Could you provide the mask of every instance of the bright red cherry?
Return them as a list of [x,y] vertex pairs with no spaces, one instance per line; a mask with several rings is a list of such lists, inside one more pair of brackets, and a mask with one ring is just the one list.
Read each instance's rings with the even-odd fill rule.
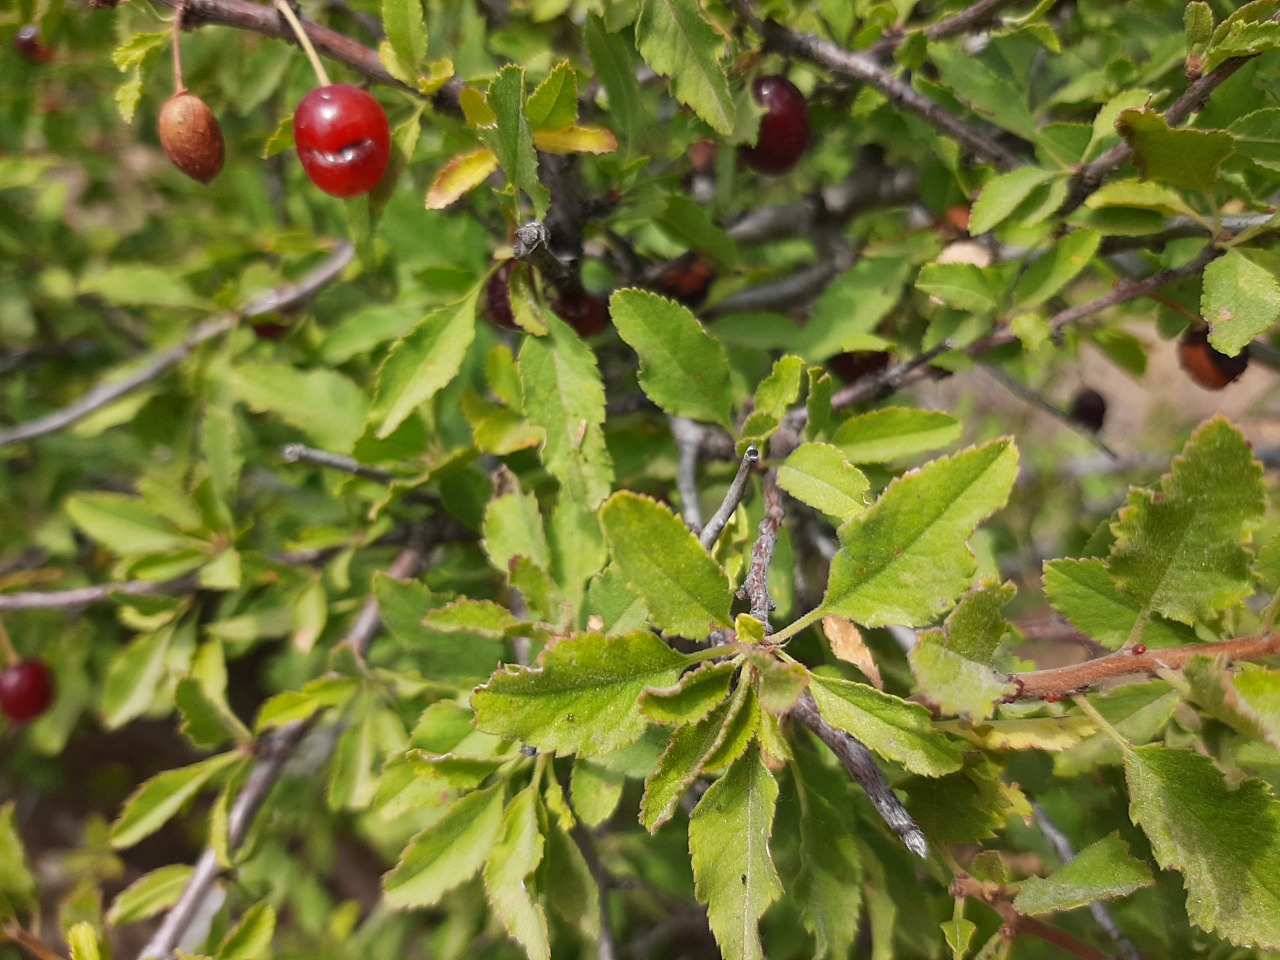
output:
[[769,75],[757,77],[753,85],[753,97],[766,111],[761,121],[758,139],[754,147],[739,147],[740,156],[749,167],[763,174],[779,175],[793,168],[807,150],[810,138],[810,123],[807,102],[800,90],[783,76]]
[[552,308],[557,315],[571,326],[581,337],[589,337],[600,333],[606,328],[609,317],[608,307],[604,299],[585,292],[560,297],[551,304]]
[[15,35],[12,42],[15,50],[31,63],[46,63],[52,58],[53,53],[52,49],[40,40],[39,29],[36,25],[28,24],[21,27]]
[[10,720],[16,723],[26,723],[38,717],[46,711],[53,699],[54,687],[52,674],[48,666],[42,659],[28,658],[12,665],[0,672],[0,711]]
[[299,103],[294,116],[294,135],[297,152],[307,175],[318,188],[333,196],[347,198],[366,194],[378,184],[387,169],[390,156],[390,128],[385,112],[379,103],[366,91],[344,84],[334,84],[311,90]]

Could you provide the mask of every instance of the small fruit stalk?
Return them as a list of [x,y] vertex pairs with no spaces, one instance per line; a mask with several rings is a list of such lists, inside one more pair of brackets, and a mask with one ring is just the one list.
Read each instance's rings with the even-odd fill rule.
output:
[[293,121],[295,146],[301,163],[309,179],[322,191],[336,197],[349,198],[367,194],[381,181],[389,164],[391,149],[390,126],[383,108],[369,93],[353,86],[331,82],[309,38],[287,0],[275,0],[275,6],[290,25],[311,62],[321,86],[308,92],[299,103]]
[[186,6],[185,0],[176,6],[173,24],[173,59],[175,92],[163,106],[158,117],[158,134],[164,151],[174,165],[185,174],[207,186],[222,169],[225,157],[225,145],[219,123],[207,104],[186,89],[182,74],[179,37]]
[[13,646],[4,627],[0,623],[0,656],[4,658],[5,666],[0,672],[0,712],[10,721],[16,723],[27,723],[42,715],[48,708],[53,700],[54,688],[52,673],[44,660],[39,658],[20,658]]

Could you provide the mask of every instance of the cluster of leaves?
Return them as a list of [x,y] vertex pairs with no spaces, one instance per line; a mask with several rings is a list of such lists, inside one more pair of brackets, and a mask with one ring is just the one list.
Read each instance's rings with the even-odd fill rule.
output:
[[[978,165],[934,123],[873,83],[851,88],[807,58],[789,68],[811,97],[816,145],[786,182],[753,179],[726,149],[755,136],[747,70],[781,68],[737,5],[675,0],[541,0],[511,5],[387,0],[336,5],[325,16],[357,38],[375,14],[399,161],[371,200],[341,203],[314,193],[286,152],[290,109],[311,82],[295,49],[244,31],[198,30],[183,38],[186,81],[222,114],[231,160],[207,192],[170,172],[145,129],[165,95],[155,78],[170,32],[144,4],[81,13],[23,3],[10,22],[37,20],[61,52],[52,66],[0,61],[9,108],[0,119],[0,339],[4,419],[27,422],[141,366],[140,353],[180,345],[194,323],[303,276],[350,236],[360,260],[269,340],[242,322],[188,350],[182,364],[56,432],[0,448],[0,592],[144,582],[81,614],[54,609],[5,616],[16,645],[54,663],[60,695],[2,775],[46,808],[78,780],[101,776],[112,825],[89,819],[57,915],[73,957],[94,960],[121,928],[157,917],[178,901],[194,870],[141,853],[156,835],[182,850],[194,832],[235,879],[185,949],[224,960],[303,955],[533,956],[621,943],[672,956],[697,936],[727,957],[1049,955],[1006,920],[1047,915],[1080,949],[1109,942],[1077,907],[1109,899],[1124,932],[1153,956],[1280,948],[1280,673],[1207,657],[1098,695],[1026,700],[1023,619],[1046,607],[1115,657],[1267,633],[1276,617],[1280,543],[1261,468],[1240,431],[1219,417],[1197,428],[1165,477],[1099,512],[1063,481],[1045,496],[1034,470],[1081,449],[1079,437],[1005,436],[1007,424],[917,408],[909,395],[844,402],[827,361],[850,350],[930,359],[907,372],[966,375],[981,360],[1053,391],[1088,346],[1134,375],[1147,365],[1138,320],[1170,338],[1203,316],[1217,349],[1232,356],[1269,331],[1280,308],[1268,199],[1280,185],[1280,102],[1266,79],[1280,57],[1280,4],[1039,4],[970,33],[928,32],[916,3],[770,1],[757,6],[793,37],[816,33],[851,51],[889,50],[879,67],[1025,163]],[[513,334],[480,320],[482,295],[511,231],[529,217],[547,220],[587,289],[610,290],[611,330],[586,342],[546,304],[557,278],[512,272]],[[43,899],[18,837],[23,805],[0,805],[0,924],[32,931]],[[136,757],[123,785],[75,750],[94,726],[125,742],[150,719],[180,731],[179,760]],[[795,236],[796,207],[763,237],[736,228],[748,214],[870,176],[873,200]],[[860,743],[929,846],[921,860],[827,746]],[[693,251],[719,273],[703,315],[643,288],[654,267]],[[233,813],[274,736],[301,723],[315,726],[252,824]],[[1125,278],[1201,264],[1147,302],[1081,326],[1071,311]],[[684,519],[719,504],[741,453],[754,442],[767,460],[719,536],[700,538]],[[300,441],[371,468],[354,473],[280,462],[280,445]],[[709,137],[721,144],[710,188],[691,199],[687,153]],[[811,304],[752,295],[800,271],[827,281]],[[696,490],[678,482],[691,450],[667,425],[682,420],[709,439]],[[334,893],[354,846],[381,890]],[[1038,809],[1083,848],[1067,863],[1032,825]],[[374,599],[385,630],[370,647],[341,642]],[[1051,529],[1060,558],[1027,569],[1031,528]],[[1217,70],[1219,81],[1188,127],[1178,97]],[[380,573],[407,543],[426,561],[413,579]],[[1120,151],[1131,160],[1094,189],[1080,173]],[[971,204],[967,240],[946,225],[946,210]],[[918,630],[906,655],[886,628]],[[776,493],[786,519],[772,525],[764,504]],[[912,204],[886,185],[906,174]],[[965,895],[1002,908],[965,911]]]

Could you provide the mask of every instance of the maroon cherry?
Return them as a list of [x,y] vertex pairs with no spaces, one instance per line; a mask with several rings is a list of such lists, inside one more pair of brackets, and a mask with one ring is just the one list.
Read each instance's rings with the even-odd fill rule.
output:
[[486,285],[485,298],[486,316],[498,326],[514,330],[519,328],[515,320],[510,294],[509,279],[514,266],[514,261],[508,260],[492,273]]
[[1178,356],[1180,364],[1193,382],[1207,390],[1221,390],[1239,378],[1246,371],[1249,361],[1249,351],[1247,346],[1234,357],[1219,352],[1208,341],[1208,330],[1202,327],[1189,329],[1178,343]]
[[318,188],[333,196],[347,198],[366,194],[378,184],[387,169],[390,156],[390,128],[384,109],[370,94],[358,88],[343,84],[332,84],[311,90],[300,102],[294,116],[294,135],[297,152],[307,175]]
[[42,659],[28,658],[13,664],[0,673],[0,711],[10,720],[16,723],[26,723],[45,713],[53,698],[54,686],[51,670]]
[[715,275],[710,265],[695,253],[690,252],[672,261],[663,268],[654,281],[654,287],[658,292],[687,306],[698,307],[705,301]]
[[40,40],[39,29],[36,25],[28,24],[21,27],[13,38],[13,47],[21,55],[31,63],[46,63],[52,58],[53,53],[52,49]]
[[1076,394],[1072,401],[1069,411],[1070,418],[1095,433],[1101,430],[1104,424],[1107,411],[1107,402],[1104,396],[1096,390],[1091,388],[1082,388]]
[[252,328],[256,336],[260,339],[272,341],[276,341],[282,339],[287,333],[290,328],[286,325],[270,321],[265,321],[252,324]]
[[810,123],[807,102],[800,90],[783,76],[769,75],[757,77],[753,85],[754,99],[766,110],[761,120],[758,140],[754,147],[740,147],[740,156],[749,167],[763,174],[779,175],[793,168],[807,150],[810,137]]
[[552,303],[552,308],[557,315],[571,326],[580,336],[589,337],[600,333],[606,328],[609,316],[607,304],[604,300],[586,292],[579,293],[561,297]]

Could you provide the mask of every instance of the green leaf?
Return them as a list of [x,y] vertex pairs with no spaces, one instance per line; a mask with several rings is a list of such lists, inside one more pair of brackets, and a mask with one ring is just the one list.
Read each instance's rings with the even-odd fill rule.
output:
[[1183,15],[1188,59],[1195,56],[1202,56],[1211,38],[1214,27],[1214,16],[1209,4],[1200,0],[1195,0],[1186,5]]
[[193,677],[180,680],[175,691],[175,706],[182,717],[181,732],[200,749],[209,750],[217,749],[230,741],[248,742],[252,739],[249,733],[230,710],[222,698],[210,696],[207,690]]
[[215,955],[216,960],[255,960],[268,955],[276,924],[276,912],[270,903],[264,901],[253,905],[243,914],[235,927],[227,933]]
[[982,117],[998,126],[1032,142],[1037,140],[1039,131],[1038,124],[1027,106],[1025,92],[995,73],[977,58],[957,45],[938,43],[930,43],[928,56],[938,68],[943,84]]
[[1015,690],[1005,674],[993,668],[997,650],[1009,629],[1009,625],[1000,614],[1000,608],[1012,601],[1017,590],[1012,584],[1002,585],[986,584],[966,595],[948,617],[943,630],[922,632],[909,653],[913,673],[928,696],[943,712],[960,714],[976,719],[985,719],[991,716],[998,701]]
[[584,937],[594,939],[599,937],[601,921],[601,887],[596,881],[582,851],[569,832],[578,820],[569,808],[563,789],[557,781],[551,780],[546,786],[543,796],[545,802],[538,806],[540,829],[546,842],[546,855],[539,872],[538,885],[545,893],[547,905],[564,921],[579,930]]
[[477,285],[460,301],[427,314],[412,330],[394,344],[378,371],[375,398],[369,412],[369,423],[376,428],[377,439],[386,439],[420,406],[455,378],[474,337],[476,306],[481,286]]
[[1144,608],[1190,625],[1240,602],[1252,592],[1251,552],[1244,545],[1264,513],[1264,493],[1261,465],[1254,461],[1249,443],[1220,416],[1198,427],[1156,491],[1135,488],[1114,527],[1116,539],[1107,564],[1121,590]]
[[797,499],[821,511],[840,523],[859,515],[867,509],[866,498],[869,482],[865,475],[850,463],[841,449],[826,443],[805,443],[795,449],[778,468],[777,479],[779,486]]
[[841,449],[848,460],[854,463],[882,463],[942,448],[956,441],[961,435],[961,421],[945,413],[902,407],[886,407],[849,418],[841,425],[832,438],[833,445]]
[[1202,70],[1211,70],[1230,58],[1252,56],[1280,47],[1280,24],[1271,19],[1278,9],[1275,0],[1254,0],[1235,9],[1229,17],[1214,30]]
[[1003,439],[928,463],[919,471],[893,480],[870,511],[840,527],[841,548],[832,562],[827,591],[819,615],[837,614],[868,626],[888,624],[919,625],[929,623],[950,606],[971,581],[977,563],[965,543],[980,521],[1005,503],[1017,473],[1017,454],[1011,440]]
[[1174,189],[1155,182],[1133,179],[1115,181],[1105,184],[1090,196],[1085,205],[1090,209],[1102,210],[1111,207],[1130,207],[1170,215],[1188,216],[1198,220],[1202,219]]
[[915,286],[920,291],[942,304],[964,312],[977,314],[990,313],[1000,307],[1003,294],[992,271],[970,263],[928,263],[921,268]]
[[1146,179],[1207,193],[1216,181],[1218,167],[1233,151],[1233,139],[1227,132],[1172,129],[1160,113],[1150,108],[1124,110],[1116,120],[1116,129],[1132,148],[1134,161]]
[[1255,338],[1270,329],[1280,314],[1280,283],[1270,271],[1255,263],[1238,250],[1229,250],[1209,264],[1204,269],[1200,311],[1211,330],[1209,340],[1214,348],[1230,356],[1236,356]]
[[520,942],[531,960],[550,960],[550,949],[545,915],[541,907],[533,901],[525,880],[538,868],[543,856],[545,843],[538,827],[537,796],[532,786],[514,795],[503,816],[500,835],[489,856],[484,869],[485,888],[495,912],[502,921],[509,934]]
[[972,207],[970,212],[969,231],[972,236],[979,236],[993,229],[1010,216],[1035,188],[1053,178],[1053,171],[1035,167],[1023,167],[1000,174],[987,181]]
[[92,268],[83,275],[78,284],[78,295],[98,297],[116,306],[184,308],[207,310],[213,305],[203,297],[197,296],[174,269],[139,263],[127,263]]
[[1021,913],[1030,915],[1072,909],[1098,901],[1127,895],[1135,890],[1151,885],[1153,881],[1147,865],[1131,856],[1127,846],[1117,832],[1084,848],[1069,862],[1045,878],[1031,877],[1024,881],[1013,905]]
[[648,291],[625,289],[614,293],[610,301],[610,311],[619,335],[640,357],[639,382],[646,394],[668,414],[716,423],[731,429],[732,392],[729,387],[728,361],[719,343],[707,334],[688,308]]
[[599,575],[593,579],[588,589],[587,609],[601,617],[601,631],[607,635],[617,635],[644,628],[649,622],[649,611],[642,597],[630,588],[616,566],[611,564]]
[[665,208],[658,222],[691,249],[707,254],[725,265],[734,265],[738,260],[738,251],[735,243],[726,231],[715,223],[705,206],[682,194],[677,193],[667,197]]
[[502,828],[505,784],[497,783],[491,787],[471,793],[457,801],[441,818],[421,832],[409,843],[396,867],[383,878],[384,902],[392,908],[434,906],[450,890],[466,881],[480,869],[497,842]]
[[106,916],[107,923],[112,926],[122,926],[143,920],[169,908],[176,902],[193,872],[193,867],[183,864],[171,864],[152,870],[136,880],[116,896]]
[[747,658],[757,682],[758,698],[761,708],[779,717],[788,714],[806,689],[810,681],[810,672],[800,663],[784,663],[774,655],[760,651],[748,653]]
[[117,849],[128,848],[158,829],[171,818],[215,776],[230,767],[245,760],[239,753],[230,752],[211,757],[188,766],[163,772],[149,779],[136,789],[125,802],[123,808],[110,833],[111,845]]
[[718,133],[728,135],[735,130],[736,108],[724,70],[719,61],[725,45],[724,40],[703,18],[696,0],[641,0],[639,15],[635,24],[636,46],[643,58],[657,73],[672,78],[672,93],[680,102],[688,106]]
[[527,337],[519,354],[518,367],[523,394],[523,411],[528,420],[546,432],[541,454],[546,468],[561,484],[565,495],[593,511],[608,494],[613,482],[613,465],[604,441],[605,395],[594,353],[565,323],[554,316],[548,316],[550,336],[546,337]]
[[600,510],[601,525],[612,557],[623,577],[644,599],[660,629],[696,639],[706,636],[711,630],[730,626],[731,588],[723,570],[701,545],[695,535],[666,507],[648,498],[626,491],[620,491],[611,497]]
[[419,65],[427,54],[428,38],[421,0],[382,0],[382,21],[388,42],[400,64],[413,74],[417,74]]
[[638,740],[647,726],[638,701],[647,686],[666,686],[673,683],[688,660],[650,632],[638,632],[610,639],[600,634],[583,634],[555,642],[546,648],[539,659],[539,667],[497,673],[471,696],[478,729],[511,740],[515,740],[561,754],[597,755],[613,752]]
[[842,813],[807,778],[797,785],[801,795],[800,844],[801,867],[795,878],[794,899],[800,910],[804,925],[815,937],[814,959],[848,957],[858,934],[861,919],[863,870],[856,840],[856,824],[846,811]]
[[1243,664],[1230,680],[1234,690],[1237,707],[1254,721],[1262,729],[1271,745],[1280,750],[1280,673],[1252,664]]
[[824,718],[834,726],[849,733],[877,753],[906,767],[912,772],[931,777],[941,776],[959,769],[962,762],[961,750],[946,735],[934,729],[928,709],[919,704],[909,702],[866,685],[818,675],[811,677],[810,689]]
[[34,879],[29,869],[25,852],[16,824],[16,801],[10,801],[0,805],[0,916],[13,913],[26,913],[37,905],[37,891]]
[[608,98],[609,115],[613,121],[613,127],[620,135],[624,143],[631,144],[648,121],[641,100],[635,72],[636,59],[632,46],[620,35],[608,32],[598,14],[590,13],[587,18],[584,34],[587,48],[595,74],[603,86]]
[[520,492],[518,482],[512,474],[504,474],[514,487],[513,491],[494,498],[486,507],[483,528],[484,548],[493,566],[504,574],[509,571],[511,562],[517,557],[526,557],[545,570],[550,564],[550,553],[536,496]]
[[538,160],[524,106],[524,68],[514,64],[505,65],[490,85],[485,100],[495,118],[494,123],[483,126],[477,131],[483,142],[493,151],[509,183],[514,187],[524,191],[532,203],[538,220],[544,218],[550,203],[549,191],[538,180]]
[[1130,795],[1132,819],[1144,829],[1160,867],[1180,871],[1187,894],[1187,913],[1193,923],[1238,945],[1280,950],[1280,805],[1264,782],[1248,779],[1232,790],[1208,757],[1155,745],[1126,750],[1124,758]]
[[798,330],[786,329],[785,348],[811,362],[823,361],[835,354],[849,350],[886,349],[890,343],[874,335],[875,330],[901,300],[907,279],[915,273],[915,264],[908,257],[865,256],[829,283],[815,303],[805,324]]
[[672,816],[688,788],[702,772],[708,758],[722,746],[748,702],[746,698],[735,693],[734,697],[718,706],[700,722],[676,727],[657,766],[646,779],[640,809],[640,823],[652,834]]
[[327,450],[349,452],[362,432],[367,412],[367,401],[364,393],[347,377],[337,372],[324,369],[299,370],[287,364],[237,362],[232,374],[232,384],[238,398],[256,412],[273,413],[304,432],[311,441]]
[[1014,815],[1029,818],[1033,811],[1017,785],[1004,784],[1001,765],[977,751],[966,751],[962,769],[944,777],[912,777],[894,784],[907,792],[907,809],[922,831],[933,841],[972,843],[992,838]]
[[[1106,562],[1100,559],[1057,559],[1044,564],[1044,585],[1047,598],[1055,610],[1088,636],[1108,649],[1118,650],[1128,641],[1139,618],[1143,613],[1143,604],[1120,591],[1107,568]],[[1149,647],[1168,647],[1196,642],[1195,632],[1184,625],[1149,615],[1141,634],[1141,641]]]
[[687,724],[700,722],[728,696],[731,680],[739,668],[733,661],[705,663],[684,674],[676,684],[664,687],[650,687],[643,692],[640,701],[641,711],[650,721],[669,724]]
[[707,906],[709,923],[726,960],[763,960],[764,954],[756,924],[769,905],[783,894],[783,888],[769,849],[778,790],[776,781],[764,763],[759,750],[753,747],[743,754],[704,794],[690,818],[689,843],[697,900]]
[[125,556],[150,553],[161,553],[186,549],[200,542],[178,531],[171,522],[157,515],[141,498],[112,493],[76,493],[66,499],[65,508],[72,521],[86,534],[114,552]]
[[67,931],[66,939],[70,954],[71,960],[101,960],[101,950],[97,934],[93,925],[87,921],[79,921]]
[[1093,230],[1079,229],[1056,242],[1051,250],[1034,261],[1020,278],[1014,289],[1014,299],[1019,308],[1027,309],[1040,305],[1058,293],[1087,267],[1101,244],[1101,234]]
[[528,98],[525,109],[530,127],[535,131],[540,129],[557,130],[572,126],[578,118],[578,94],[576,74],[568,61],[560,61],[551,72],[535,89]]
[[583,823],[590,827],[599,827],[612,817],[620,802],[626,778],[623,774],[609,769],[594,761],[576,757],[571,776],[570,793],[574,810]]
[[1280,107],[1267,107],[1245,115],[1235,120],[1227,129],[1234,141],[1237,154],[1244,156],[1260,167],[1273,172],[1280,171]]
[[173,626],[165,626],[156,631],[139,635],[112,656],[103,688],[101,708],[104,724],[108,729],[117,729],[146,712],[156,699],[157,691],[165,677],[174,634]]

